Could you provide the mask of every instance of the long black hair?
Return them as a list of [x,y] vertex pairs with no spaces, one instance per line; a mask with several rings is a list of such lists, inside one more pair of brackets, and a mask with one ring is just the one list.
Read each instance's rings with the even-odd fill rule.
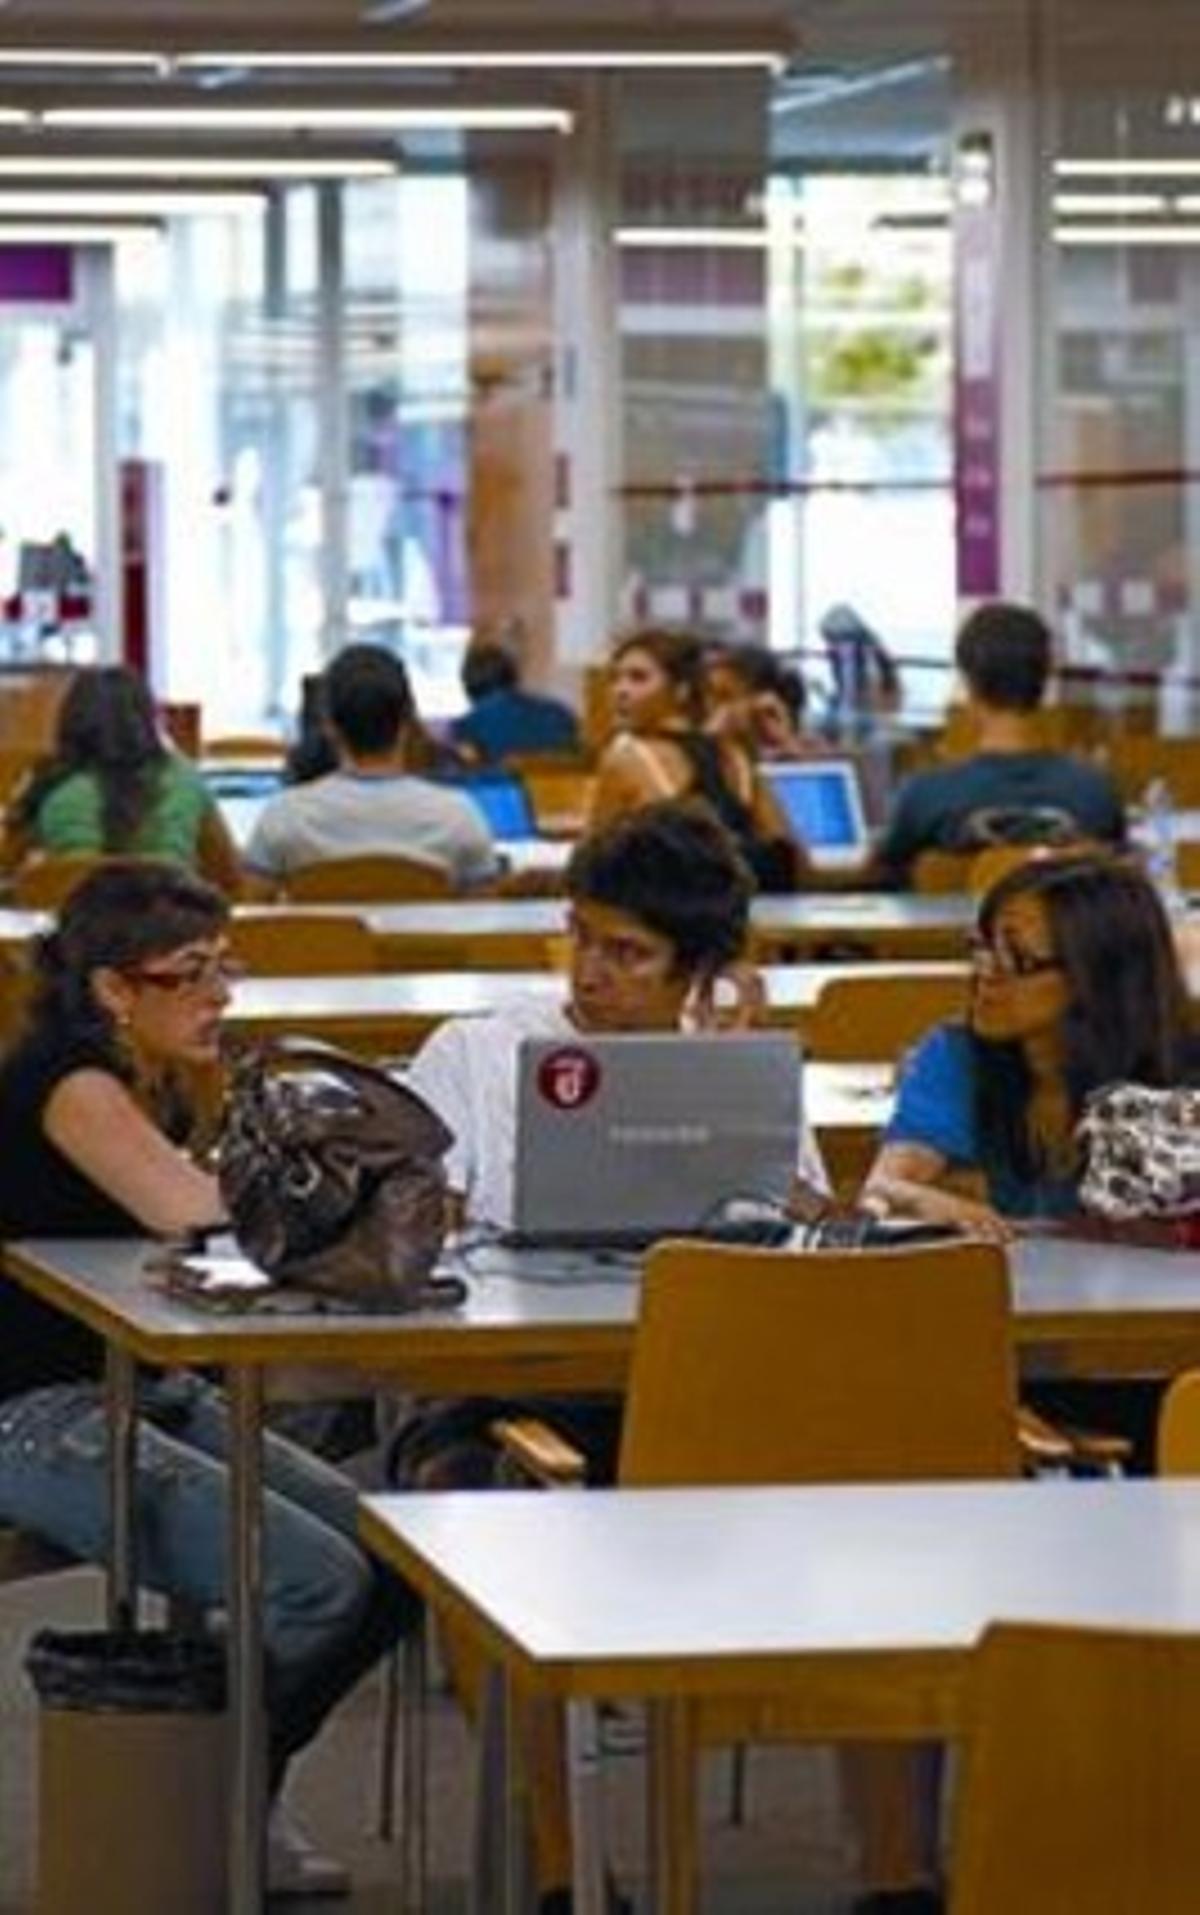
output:
[[[1182,1082],[1190,1067],[1187,998],[1169,922],[1157,893],[1140,869],[1127,860],[1100,855],[1037,858],[1012,870],[987,893],[979,909],[979,933],[989,941],[1000,912],[1017,897],[1039,898],[1046,911],[1055,958],[1060,962],[1069,996],[1063,1020],[1064,1078],[1073,1122],[1090,1091],[1119,1080],[1163,1087]],[[973,1033],[977,1117],[985,1161],[1005,1165],[1018,1179],[1033,1180],[1046,1169],[1036,1156],[1027,1118],[1032,1082],[1021,1044],[990,1041]]]
[[17,821],[28,829],[35,829],[38,810],[53,790],[74,774],[87,773],[95,777],[100,789],[102,851],[119,852],[130,849],[155,797],[168,752],[160,737],[151,696],[141,679],[126,666],[88,667],[77,672],[60,706],[54,755],[35,775],[20,802]]
[[99,969],[131,970],[194,941],[214,937],[229,920],[229,904],[220,892],[179,866],[163,859],[129,859],[107,861],[86,876],[71,892],[62,906],[56,928],[33,946],[34,986],[26,1027],[28,1035],[69,1034],[91,1039],[106,1053],[116,1075],[128,1075],[110,1015],[99,1002],[92,988],[93,974]]

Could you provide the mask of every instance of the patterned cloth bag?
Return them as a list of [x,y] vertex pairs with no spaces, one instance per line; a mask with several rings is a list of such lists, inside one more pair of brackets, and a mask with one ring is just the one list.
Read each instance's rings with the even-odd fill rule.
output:
[[1087,1100],[1077,1132],[1086,1156],[1086,1170],[1080,1188],[1080,1201],[1086,1211],[1114,1221],[1157,1219],[1193,1220],[1200,1226],[1200,1088],[1157,1089],[1131,1083],[1119,1083],[1097,1090]]

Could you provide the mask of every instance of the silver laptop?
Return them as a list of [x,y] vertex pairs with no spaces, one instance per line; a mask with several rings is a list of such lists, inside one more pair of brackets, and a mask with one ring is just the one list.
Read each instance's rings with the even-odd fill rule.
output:
[[777,1241],[790,1233],[782,1213],[798,1161],[800,1121],[800,1057],[793,1037],[785,1033],[690,1035],[660,1034],[525,1040],[519,1051],[513,1230],[507,1240],[518,1244],[633,1248],[667,1235],[696,1234],[732,1240]]
[[870,847],[857,764],[847,758],[764,764],[760,769],[788,822],[795,838],[806,847],[816,869],[841,869],[864,863]]

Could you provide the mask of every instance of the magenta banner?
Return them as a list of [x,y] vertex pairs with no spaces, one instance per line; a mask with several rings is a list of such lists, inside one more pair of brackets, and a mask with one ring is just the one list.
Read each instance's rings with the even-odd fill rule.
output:
[[1000,590],[1000,395],[998,281],[998,225],[993,193],[991,141],[985,135],[960,141],[955,219],[955,394],[954,417],[957,587],[959,597],[988,597]]
[[70,303],[73,297],[73,253],[69,246],[53,245],[7,244],[0,244],[0,303]]

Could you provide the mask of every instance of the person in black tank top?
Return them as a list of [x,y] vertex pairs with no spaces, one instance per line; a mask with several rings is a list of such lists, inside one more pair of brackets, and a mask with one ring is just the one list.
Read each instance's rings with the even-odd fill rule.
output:
[[[176,1236],[223,1221],[216,1178],[184,1153],[195,1127],[185,1081],[214,1062],[233,969],[225,938],[228,908],[220,894],[180,868],[148,859],[102,865],[70,894],[56,931],[40,942],[28,1026],[0,1068],[0,1236]],[[267,1655],[270,1776],[276,1790],[289,1760],[359,1677],[415,1622],[419,1605],[410,1591],[356,1548],[357,1497],[352,1485],[322,1461],[267,1436],[263,1616]],[[107,1528],[106,1418],[99,1376],[103,1351],[95,1335],[0,1276],[0,1517],[85,1560],[94,1560]],[[159,1374],[141,1378],[135,1511],[138,1559],[150,1585],[211,1610],[223,1603],[227,1428],[223,1398],[196,1376]],[[269,1874],[279,1888],[329,1888],[338,1866],[277,1842],[269,1850]]]
[[703,648],[690,634],[650,628],[633,633],[616,647],[611,666],[612,708],[620,731],[601,757],[589,825],[594,827],[651,802],[694,795],[703,799],[729,831],[761,890],[792,891],[803,871],[804,856],[742,746],[715,738],[703,729]]

